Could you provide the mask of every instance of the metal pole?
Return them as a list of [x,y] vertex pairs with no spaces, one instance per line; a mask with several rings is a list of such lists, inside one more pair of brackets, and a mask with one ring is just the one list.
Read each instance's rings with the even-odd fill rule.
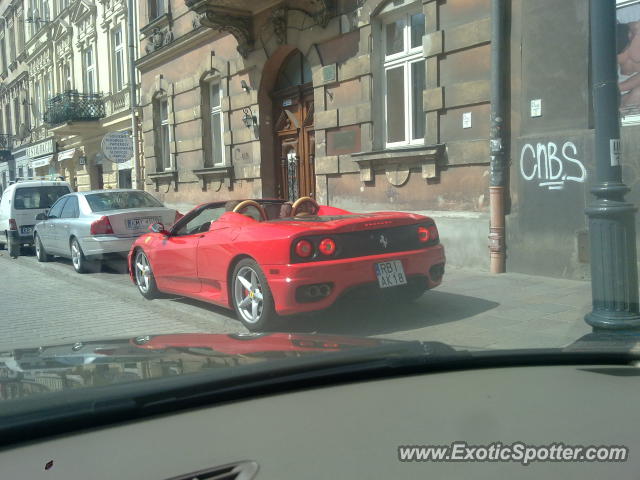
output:
[[490,273],[504,273],[506,268],[505,213],[505,187],[507,183],[507,168],[503,143],[505,79],[505,29],[504,25],[505,11],[505,0],[492,0],[491,74],[491,121],[490,144],[491,155],[490,162],[490,233],[489,238],[490,260]]
[[127,5],[128,48],[129,52],[129,99],[132,122],[132,129],[134,160],[133,170],[135,177],[135,188],[143,188],[141,176],[139,143],[138,142],[139,134],[137,114],[137,79],[135,63],[137,58],[136,51],[136,13],[134,0],[128,0]]
[[623,184],[620,162],[620,144],[619,95],[616,60],[616,18],[615,1],[590,0],[591,36],[591,49],[595,130],[595,148],[596,180],[590,192],[595,196],[586,211],[589,221],[592,294],[593,310],[585,316],[585,321],[593,327],[594,331],[611,330],[636,330],[640,328],[635,221],[636,208],[623,198],[630,189]]

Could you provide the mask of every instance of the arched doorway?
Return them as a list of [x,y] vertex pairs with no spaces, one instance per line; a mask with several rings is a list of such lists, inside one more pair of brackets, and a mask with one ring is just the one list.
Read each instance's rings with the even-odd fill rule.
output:
[[315,144],[313,121],[314,112],[313,89],[310,66],[300,51],[295,50],[287,57],[279,71],[271,97],[273,104],[274,133],[275,189],[278,197],[293,201],[303,196],[315,196],[315,170],[314,166]]

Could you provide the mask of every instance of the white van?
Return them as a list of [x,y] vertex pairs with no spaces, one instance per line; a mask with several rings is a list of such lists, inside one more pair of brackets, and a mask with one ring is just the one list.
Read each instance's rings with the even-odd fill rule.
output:
[[36,222],[36,216],[41,213],[45,213],[59,197],[72,192],[71,186],[65,181],[27,180],[8,185],[0,199],[0,249],[8,248],[10,257],[18,257],[21,245],[32,245],[34,241],[33,236],[33,229]]

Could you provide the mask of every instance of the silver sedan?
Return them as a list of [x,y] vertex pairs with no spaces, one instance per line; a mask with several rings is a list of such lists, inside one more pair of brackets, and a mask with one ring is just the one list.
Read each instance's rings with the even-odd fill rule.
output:
[[38,260],[42,262],[48,261],[55,255],[71,258],[75,270],[79,273],[96,270],[101,260],[111,255],[126,256],[136,238],[148,231],[148,226],[154,223],[173,224],[181,216],[176,210],[168,208],[150,194],[141,190],[115,189],[72,193],[64,196],[57,200],[46,214],[41,214],[36,217],[39,221],[34,228],[34,242]]

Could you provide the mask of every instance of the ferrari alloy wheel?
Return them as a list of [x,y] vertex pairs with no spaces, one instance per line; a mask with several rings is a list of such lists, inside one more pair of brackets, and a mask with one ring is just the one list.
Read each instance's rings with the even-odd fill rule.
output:
[[276,321],[277,317],[275,310],[274,301],[265,276],[257,263],[251,259],[243,259],[236,265],[232,278],[232,298],[234,307],[239,318],[246,328],[252,331],[261,331],[269,328]]
[[144,251],[140,249],[136,253],[133,266],[136,284],[140,292],[145,298],[150,299],[157,298],[159,293],[151,267],[150,263]]
[[37,233],[35,236],[35,249],[37,260],[40,262],[47,262],[51,261],[52,257],[51,255],[47,253],[43,246],[40,238]]

